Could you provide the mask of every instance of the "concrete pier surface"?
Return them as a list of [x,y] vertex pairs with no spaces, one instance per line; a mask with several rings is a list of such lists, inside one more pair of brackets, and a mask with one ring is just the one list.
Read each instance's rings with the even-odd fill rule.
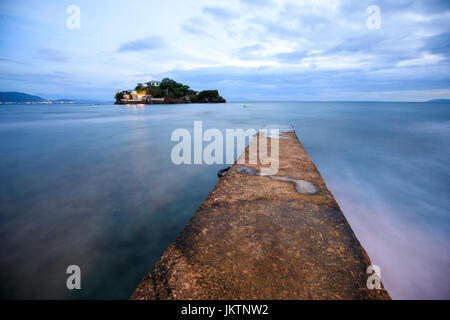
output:
[[[136,299],[295,299],[391,299],[384,289],[368,289],[367,282],[370,275],[366,273],[371,262],[318,171],[293,131],[284,133],[279,141],[279,171],[273,176],[263,176],[259,175],[261,164],[234,164],[218,183],[178,237],[169,246],[150,272],[140,283],[131,298]],[[248,156],[249,146],[241,157]],[[256,137],[251,143],[257,143]],[[270,144],[274,138],[268,138]]]

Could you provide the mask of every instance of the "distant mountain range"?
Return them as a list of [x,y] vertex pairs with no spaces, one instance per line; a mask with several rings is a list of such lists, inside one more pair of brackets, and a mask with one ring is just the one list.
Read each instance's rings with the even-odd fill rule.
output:
[[48,100],[46,100],[38,96],[35,96],[19,92],[0,92],[0,102],[20,103],[29,102],[44,102]]
[[[98,103],[101,101],[89,99],[68,99],[64,98],[52,100],[48,100],[38,96],[30,95],[25,93],[19,92],[0,92],[0,104],[63,104],[67,103],[72,104],[72,103],[81,104]],[[111,103],[111,101],[102,101],[105,102]]]
[[41,97],[28,94],[20,92],[0,92],[0,104],[16,104],[29,103],[38,104],[42,103],[43,104],[54,103],[58,104],[69,103],[92,103],[98,101],[83,99],[68,99],[64,98],[52,100],[48,100]]

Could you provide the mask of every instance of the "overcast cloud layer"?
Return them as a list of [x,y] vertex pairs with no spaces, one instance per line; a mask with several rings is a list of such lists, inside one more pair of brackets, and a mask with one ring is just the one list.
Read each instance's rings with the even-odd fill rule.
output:
[[[420,1],[402,0],[394,1],[299,1],[252,0],[212,1],[44,1],[0,1],[0,91],[20,91],[49,98],[69,97],[112,100],[115,90],[132,88],[138,82],[171,77],[196,89],[217,88],[228,100],[366,100],[421,101],[437,98],[450,98],[450,1]],[[81,8],[81,29],[67,29],[67,7],[73,3]],[[378,5],[381,11],[381,29],[368,29],[366,23],[369,16],[366,9],[371,5]]]

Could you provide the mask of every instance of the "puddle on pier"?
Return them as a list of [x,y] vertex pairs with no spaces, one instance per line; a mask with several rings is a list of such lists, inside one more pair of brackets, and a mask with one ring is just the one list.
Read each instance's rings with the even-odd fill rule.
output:
[[284,176],[266,175],[253,168],[240,166],[237,171],[237,173],[242,174],[246,174],[252,176],[267,176],[273,180],[286,182],[294,184],[295,188],[298,193],[305,194],[314,194],[319,191],[317,187],[312,183],[301,179],[297,180],[293,178],[288,176]]

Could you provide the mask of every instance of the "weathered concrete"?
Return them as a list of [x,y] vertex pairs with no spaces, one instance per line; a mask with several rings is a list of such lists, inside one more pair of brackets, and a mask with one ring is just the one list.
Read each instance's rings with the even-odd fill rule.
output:
[[[315,166],[296,137],[294,131],[283,135],[295,139],[280,139],[280,168],[276,179],[267,176],[249,175],[236,164],[223,176],[182,232],[170,245],[148,275],[141,282],[131,298],[136,299],[391,299],[385,290],[369,290],[366,285],[368,275],[366,271],[371,262],[351,228]],[[299,181],[304,184],[311,184],[317,189],[301,194],[292,180]],[[258,172],[259,165],[244,164],[246,168],[254,168],[253,173]]]

